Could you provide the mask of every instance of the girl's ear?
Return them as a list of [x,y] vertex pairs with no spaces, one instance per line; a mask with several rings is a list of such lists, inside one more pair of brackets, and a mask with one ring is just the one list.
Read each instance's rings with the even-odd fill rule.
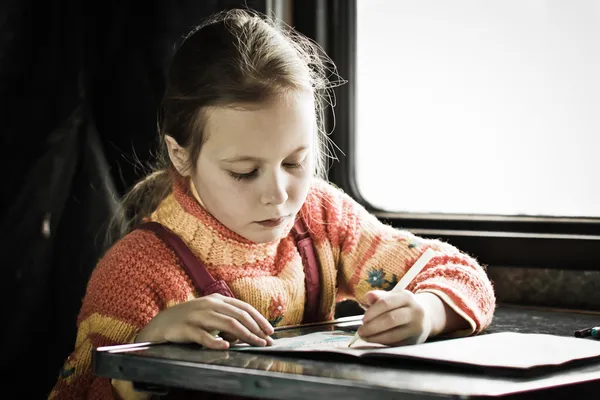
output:
[[170,160],[173,165],[180,175],[185,177],[190,176],[189,159],[187,151],[177,143],[175,139],[171,136],[165,135],[165,142],[167,147]]

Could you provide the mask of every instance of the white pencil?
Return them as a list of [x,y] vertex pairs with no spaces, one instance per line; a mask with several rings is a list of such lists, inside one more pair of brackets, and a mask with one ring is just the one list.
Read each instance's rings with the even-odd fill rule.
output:
[[[405,290],[410,283],[431,259],[435,254],[435,253],[432,249],[428,248],[420,257],[400,280],[392,290],[392,292],[396,291]],[[357,331],[354,336],[349,343],[347,347],[350,347],[360,338]]]

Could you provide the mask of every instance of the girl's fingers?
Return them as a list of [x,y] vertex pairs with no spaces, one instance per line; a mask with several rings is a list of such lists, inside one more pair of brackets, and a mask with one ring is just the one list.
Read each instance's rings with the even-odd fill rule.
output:
[[229,348],[229,342],[217,337],[212,336],[210,333],[203,329],[192,325],[188,325],[184,327],[186,335],[190,341],[200,344],[205,347],[210,349],[214,349],[223,350]]
[[262,331],[267,335],[273,334],[274,330],[272,326],[265,317],[261,314],[253,307],[249,304],[237,299],[229,297],[225,297],[223,300],[224,302],[243,310],[257,323]]
[[373,336],[387,331],[391,329],[406,325],[410,323],[413,317],[413,313],[410,307],[403,307],[399,308],[396,308],[378,315],[362,325],[357,331],[360,337],[364,339],[367,337]]
[[250,331],[256,335],[266,340],[267,336],[258,324],[256,320],[246,311],[231,304],[223,302],[224,303],[219,303],[214,306],[213,311],[233,318],[240,322],[243,325]]
[[363,319],[363,324],[367,323],[383,314],[392,310],[406,306],[410,303],[412,293],[406,291],[396,292],[377,292],[378,297],[379,297],[377,301],[371,305],[365,313]]
[[214,329],[234,335],[239,339],[249,344],[262,347],[267,345],[267,340],[260,337],[253,333],[245,326],[236,319],[226,315],[214,312],[210,319],[211,323],[209,327],[204,329]]
[[222,338],[222,339],[227,341],[231,344],[232,344],[236,343],[239,339],[236,336],[226,332],[223,332],[218,335]]
[[377,343],[392,346],[397,346],[404,343],[408,344],[410,340],[415,334],[414,329],[409,325],[403,325],[403,326],[395,328],[369,336],[365,337],[361,337],[361,339],[367,342],[373,343]]

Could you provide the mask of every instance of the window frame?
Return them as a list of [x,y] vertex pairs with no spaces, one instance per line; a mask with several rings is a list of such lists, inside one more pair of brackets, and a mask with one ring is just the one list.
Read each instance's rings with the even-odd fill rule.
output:
[[[485,265],[509,267],[544,268],[572,270],[600,270],[600,218],[538,217],[521,216],[408,213],[388,212],[372,206],[361,196],[356,183],[355,148],[356,126],[353,118],[355,107],[354,103],[356,71],[356,0],[305,0],[294,9],[294,27],[320,44],[335,63],[340,76],[348,82],[336,88],[335,127],[330,137],[337,146],[338,161],[332,163],[328,176],[329,180],[351,196],[382,221],[397,228],[405,229],[423,237],[440,239],[449,242],[475,257]],[[328,128],[333,128],[330,120]]]

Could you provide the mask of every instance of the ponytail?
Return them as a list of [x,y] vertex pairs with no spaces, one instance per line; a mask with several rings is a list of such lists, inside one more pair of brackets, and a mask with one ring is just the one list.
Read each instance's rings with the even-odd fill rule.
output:
[[[108,246],[112,245],[116,240],[125,235],[135,228],[145,218],[150,216],[164,198],[171,192],[173,184],[173,171],[164,167],[155,171],[145,177],[140,181],[122,197],[118,211],[115,214],[110,223],[106,240]],[[112,237],[111,232],[115,232],[119,234],[118,238]]]

